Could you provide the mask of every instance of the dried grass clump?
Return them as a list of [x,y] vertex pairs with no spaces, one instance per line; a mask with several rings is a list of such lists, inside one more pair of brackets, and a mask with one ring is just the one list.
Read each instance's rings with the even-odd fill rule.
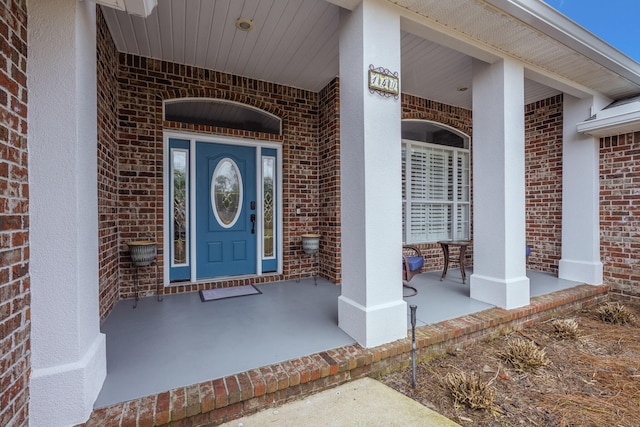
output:
[[472,409],[487,409],[491,408],[495,399],[495,393],[488,383],[483,382],[478,375],[472,372],[468,377],[463,371],[458,373],[447,373],[443,380],[447,388],[451,394],[456,404],[460,405],[464,405]]
[[554,335],[559,338],[564,339],[577,339],[579,335],[578,326],[578,322],[574,319],[556,319],[551,322],[551,324],[554,329]]
[[636,320],[635,317],[627,307],[617,302],[608,302],[597,308],[596,312],[602,321],[619,325],[634,324]]
[[545,350],[538,348],[534,342],[517,338],[516,340],[509,342],[506,349],[498,354],[498,356],[519,371],[535,371],[549,364],[549,360],[546,355]]

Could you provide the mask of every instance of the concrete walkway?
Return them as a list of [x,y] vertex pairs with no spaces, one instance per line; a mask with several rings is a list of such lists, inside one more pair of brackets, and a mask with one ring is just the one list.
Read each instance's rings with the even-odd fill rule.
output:
[[460,427],[456,423],[373,379],[363,378],[310,396],[305,399],[293,402],[229,422],[221,425],[227,427],[256,427],[261,426],[296,427],[360,427],[401,427],[415,426],[434,427]]

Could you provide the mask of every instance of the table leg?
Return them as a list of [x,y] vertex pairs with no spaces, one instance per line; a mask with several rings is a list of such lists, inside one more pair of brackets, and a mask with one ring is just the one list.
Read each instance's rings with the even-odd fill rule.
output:
[[163,301],[163,292],[164,290],[161,291],[161,279],[159,275],[159,268],[157,260],[155,263],[156,265],[156,285],[157,301],[159,302]]
[[444,257],[444,266],[442,275],[440,281],[444,280],[445,277],[447,273],[449,261],[449,248],[447,244],[440,243],[443,251]]
[[465,263],[465,259],[466,245],[461,245],[460,248],[459,258],[459,262],[461,273],[462,279],[462,283],[465,284],[466,280]]
[[138,275],[138,271],[139,267],[136,266],[135,269],[134,284],[134,288],[135,298],[133,307],[134,309],[137,307],[138,299],[139,299],[138,294],[138,282],[139,280]]

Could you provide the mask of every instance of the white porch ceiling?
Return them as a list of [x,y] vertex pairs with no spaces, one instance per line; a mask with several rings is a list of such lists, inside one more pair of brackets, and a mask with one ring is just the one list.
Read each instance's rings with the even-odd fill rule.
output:
[[[159,0],[158,5],[146,19],[106,7],[101,7],[118,51],[284,84],[317,92],[338,74],[339,62],[338,41],[339,7],[324,0]],[[480,0],[417,0],[394,2],[426,19],[488,47],[522,59],[538,68],[571,80],[613,98],[618,98],[640,93],[640,87],[588,58]],[[401,83],[403,92],[457,106],[471,108],[472,57],[403,30]],[[558,90],[527,79],[525,83],[525,99],[527,103],[558,94]],[[256,27],[250,32],[238,30],[234,22],[241,17],[251,19]],[[458,91],[462,87],[468,87],[468,91]]]

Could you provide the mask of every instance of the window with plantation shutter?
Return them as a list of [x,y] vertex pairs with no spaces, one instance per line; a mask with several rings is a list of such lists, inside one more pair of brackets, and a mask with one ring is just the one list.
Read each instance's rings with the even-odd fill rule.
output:
[[467,149],[422,142],[403,140],[402,145],[403,225],[404,239],[405,243],[422,243],[453,239],[469,239],[470,188],[469,153]]

